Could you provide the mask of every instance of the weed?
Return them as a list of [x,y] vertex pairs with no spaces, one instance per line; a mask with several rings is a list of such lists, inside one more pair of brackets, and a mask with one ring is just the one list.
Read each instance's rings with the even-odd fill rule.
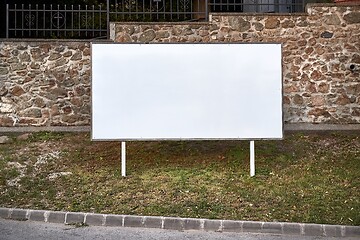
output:
[[67,135],[67,133],[57,132],[51,132],[41,131],[32,134],[29,139],[30,142],[44,141],[55,140],[59,140],[63,138],[63,137]]

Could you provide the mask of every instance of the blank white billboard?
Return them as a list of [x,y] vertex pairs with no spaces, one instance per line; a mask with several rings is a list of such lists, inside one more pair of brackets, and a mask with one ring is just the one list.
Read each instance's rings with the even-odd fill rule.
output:
[[92,140],[175,140],[206,139],[279,139],[283,138],[282,97],[282,60],[280,44],[110,44],[92,43]]

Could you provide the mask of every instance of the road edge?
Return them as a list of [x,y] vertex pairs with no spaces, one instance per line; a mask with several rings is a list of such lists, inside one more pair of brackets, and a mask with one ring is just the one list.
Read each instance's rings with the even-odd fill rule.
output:
[[312,236],[333,237],[360,237],[360,226],[334,225],[323,224],[301,223],[273,222],[246,221],[202,219],[154,216],[119,215],[111,214],[101,214],[93,213],[71,212],[39,210],[12,208],[0,208],[0,218],[12,220],[25,221],[36,221],[48,223],[73,224],[81,224],[91,226],[122,227],[153,228],[184,231],[190,230],[224,232],[255,233],[266,233],[288,235]]

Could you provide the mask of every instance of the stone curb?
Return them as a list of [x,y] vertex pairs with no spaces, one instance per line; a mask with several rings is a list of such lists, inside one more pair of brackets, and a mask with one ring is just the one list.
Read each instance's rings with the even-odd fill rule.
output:
[[[329,124],[299,123],[284,123],[284,131],[360,131],[360,124]],[[43,131],[60,132],[91,132],[91,126],[53,126],[49,127],[45,126],[26,126],[22,127],[0,127],[0,133],[13,133],[36,132]]]
[[246,221],[224,220],[197,219],[191,218],[162,217],[156,216],[142,216],[124,215],[102,214],[75,212],[48,211],[42,210],[21,209],[13,208],[0,208],[0,218],[7,219],[24,221],[28,220],[33,221],[38,221],[50,223],[55,223],[72,224],[79,223],[91,226],[124,227],[154,228],[184,231],[189,230],[225,232],[246,232],[265,233],[291,235],[315,236],[332,237],[360,237],[360,226],[331,225],[323,224],[290,223],[280,222],[268,222]]

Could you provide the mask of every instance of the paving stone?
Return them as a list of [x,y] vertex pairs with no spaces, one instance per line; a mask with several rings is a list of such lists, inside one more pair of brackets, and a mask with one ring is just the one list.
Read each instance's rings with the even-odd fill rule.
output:
[[223,223],[223,231],[226,232],[242,232],[242,226],[243,222],[242,221],[238,221],[224,220]]
[[20,141],[24,141],[29,139],[29,137],[33,134],[29,133],[25,133],[23,134],[22,134],[18,136],[17,137],[16,139]]
[[281,234],[282,232],[282,230],[281,223],[275,222],[265,222],[262,226],[262,232],[269,233],[274,233]]
[[106,217],[105,226],[114,226],[119,227],[123,226],[123,220],[124,216],[122,215],[107,215]]
[[47,222],[54,223],[65,223],[65,214],[67,213],[63,212],[56,212],[52,211],[48,213],[50,214],[49,215],[47,219]]
[[360,227],[358,226],[345,226],[345,236],[348,237],[360,237]]
[[342,236],[341,232],[342,232],[341,230],[342,226],[338,225],[324,225],[325,233],[326,236],[329,237],[340,237]]
[[141,216],[124,216],[124,227],[143,227],[143,217]]
[[243,221],[243,232],[261,232],[262,230],[262,222],[249,221],[245,221],[244,223]]
[[147,228],[161,228],[162,226],[162,218],[160,217],[144,217],[144,227]]
[[164,218],[164,229],[180,230],[178,231],[180,231],[184,229],[184,220],[179,218],[175,218],[168,217]]
[[204,230],[207,231],[221,231],[221,221],[219,220],[205,220],[204,223]]
[[201,230],[201,220],[199,219],[185,219],[184,222],[184,230]]
[[11,219],[22,220],[27,220],[27,210],[21,209],[13,209],[11,215]]
[[64,223],[68,224],[79,223],[84,223],[84,213],[80,213],[71,212],[67,213],[66,218],[66,222]]
[[301,235],[301,229],[300,224],[296,223],[283,223],[283,232],[284,234],[293,235]]
[[7,208],[0,208],[0,218],[4,218],[5,219],[9,218],[9,209]]
[[87,224],[91,226],[102,226],[105,222],[105,215],[101,214],[87,214],[85,220],[85,224]]
[[29,220],[34,221],[40,221],[44,222],[45,220],[45,211],[41,210],[30,210],[30,213]]
[[323,235],[323,230],[322,225],[318,224],[305,224],[304,227],[304,235],[309,236],[323,236],[324,234]]

